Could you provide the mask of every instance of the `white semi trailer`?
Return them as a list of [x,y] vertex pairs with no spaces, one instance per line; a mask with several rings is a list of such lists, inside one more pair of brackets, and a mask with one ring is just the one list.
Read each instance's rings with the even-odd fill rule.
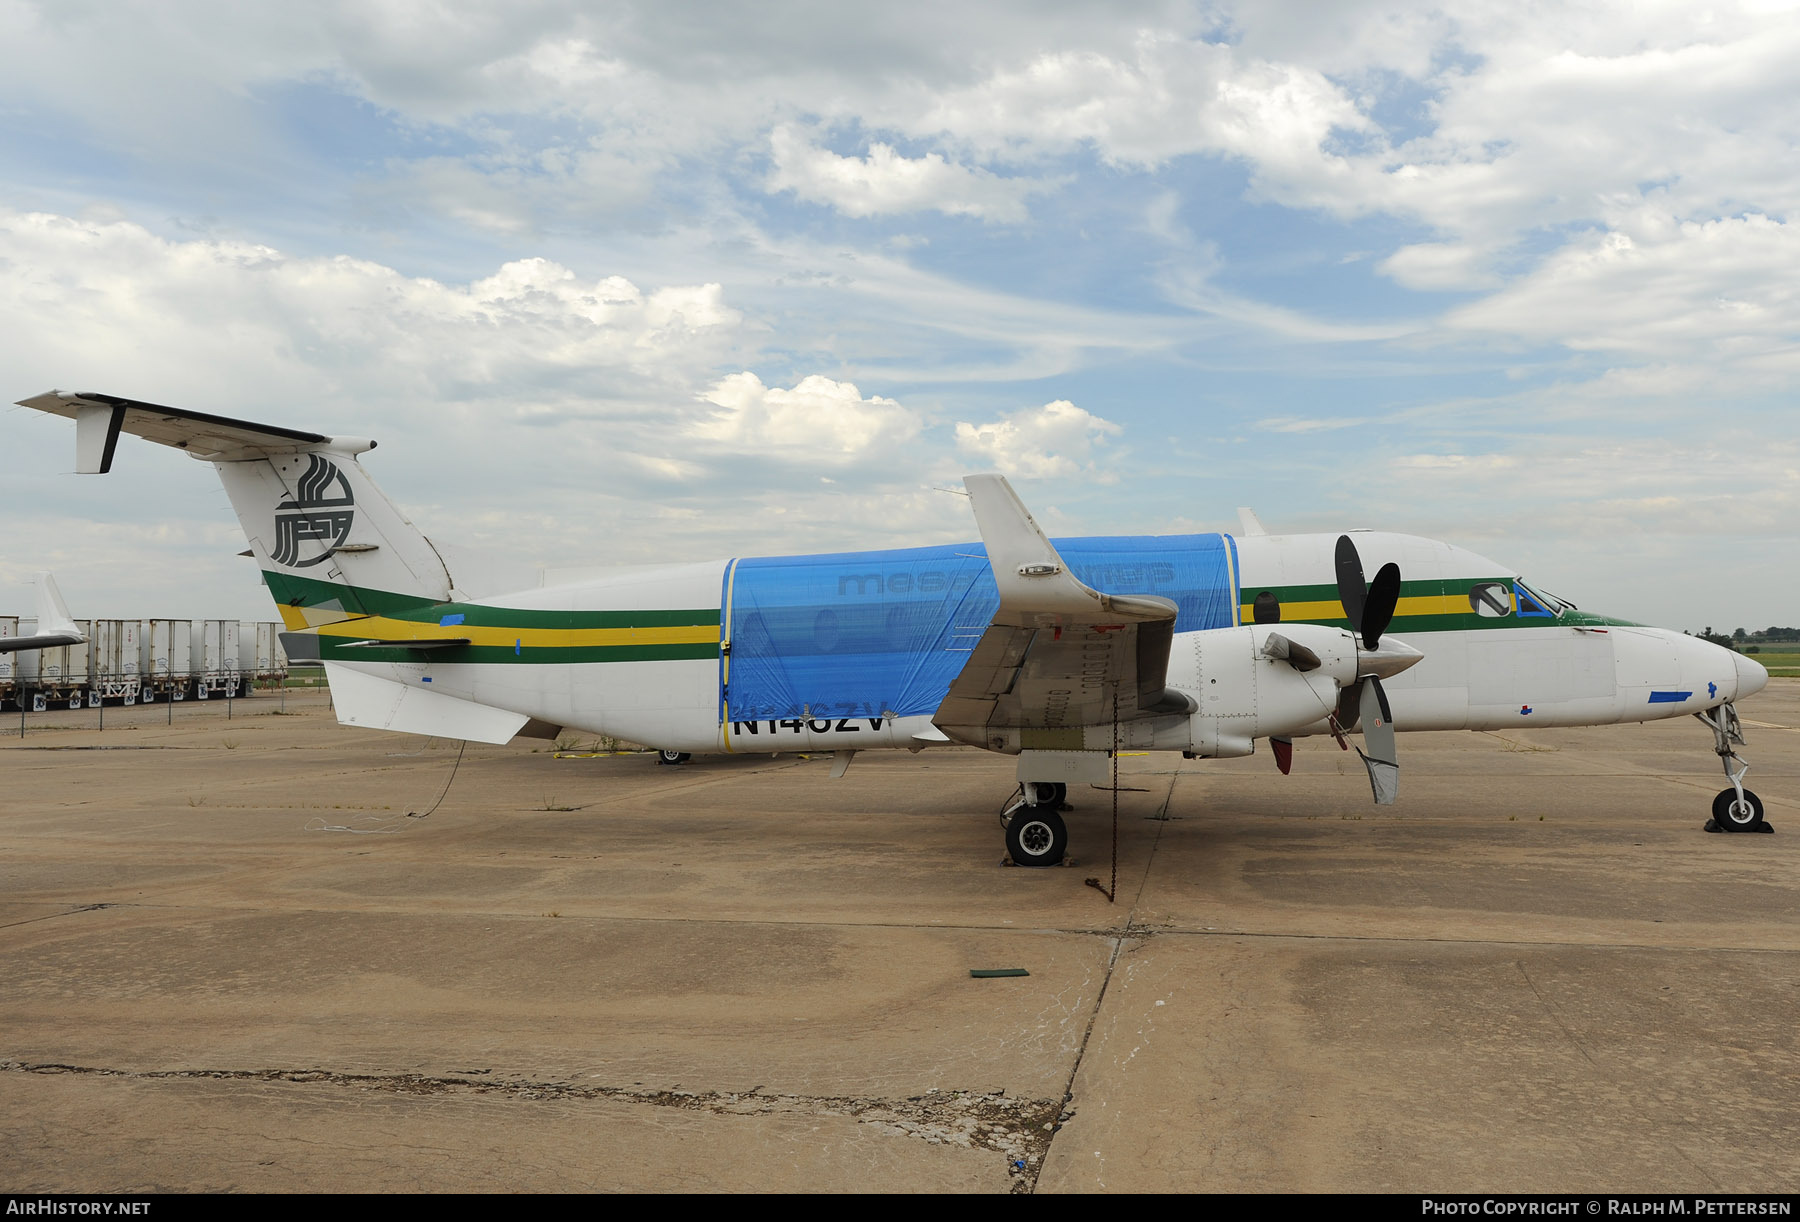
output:
[[116,699],[127,705],[136,704],[140,689],[142,620],[98,619],[93,622],[91,664],[89,687],[90,701]]
[[[280,641],[281,625],[268,621],[159,619],[140,620],[109,619],[73,621],[86,639],[83,643],[0,653],[0,701],[13,709],[99,707],[103,700],[129,704],[251,694],[256,685],[277,686],[285,682],[290,663]],[[39,623],[35,617],[0,615],[0,639],[36,634]]]
[[147,701],[161,699],[183,701],[192,685],[192,621],[183,619],[153,619],[143,622],[140,700]]
[[[30,691],[32,707],[41,712],[49,703],[64,704],[69,708],[99,707],[99,696],[90,691],[93,622],[86,620],[74,620],[77,630],[87,639],[80,643],[17,652],[13,655],[19,683]],[[37,618],[20,617],[18,633],[22,636],[36,635]]]
[[191,660],[194,664],[194,688],[197,698],[204,700],[217,693],[230,697],[238,694],[240,686],[240,663],[239,620],[205,620],[193,622],[191,638]]
[[[18,663],[14,653],[9,651],[0,651],[0,701],[16,704],[25,698],[25,690],[18,685]],[[0,641],[18,637],[19,616],[0,616]]]
[[252,694],[257,686],[278,686],[285,680],[287,671],[286,656],[279,639],[281,628],[277,623],[244,621],[239,624],[239,647],[240,673],[245,695]]

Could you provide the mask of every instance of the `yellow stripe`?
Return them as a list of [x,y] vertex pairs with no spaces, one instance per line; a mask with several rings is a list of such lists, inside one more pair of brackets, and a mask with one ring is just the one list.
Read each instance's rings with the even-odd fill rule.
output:
[[[1395,614],[1396,618],[1405,616],[1475,614],[1466,596],[1446,595],[1407,596],[1398,600]],[[1285,602],[1280,605],[1283,621],[1302,621],[1348,619],[1340,601],[1334,600],[1307,602]],[[1251,622],[1254,618],[1254,604],[1245,602],[1241,608],[1241,622]]]
[[336,623],[340,623],[357,618],[354,614],[334,609],[280,605],[278,609],[285,628],[290,631],[301,631]]
[[532,648],[696,644],[718,643],[721,634],[717,624],[685,626],[581,629],[555,629],[459,625],[440,626],[380,617],[366,617],[321,628],[318,635],[342,639],[404,642],[411,640],[440,640],[448,638],[467,638],[472,645],[512,647],[516,644]]

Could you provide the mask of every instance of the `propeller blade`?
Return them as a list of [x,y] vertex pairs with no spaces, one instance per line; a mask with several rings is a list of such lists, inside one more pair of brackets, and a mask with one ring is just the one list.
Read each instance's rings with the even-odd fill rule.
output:
[[1367,592],[1367,585],[1359,554],[1349,535],[1341,535],[1336,545],[1335,562],[1340,601],[1352,628],[1360,634]]
[[1396,760],[1396,738],[1388,702],[1379,678],[1371,678],[1361,681],[1360,708],[1364,741],[1368,749],[1359,751],[1369,775],[1376,805],[1392,805],[1397,798],[1399,769]]
[[1377,648],[1381,635],[1390,623],[1397,605],[1400,587],[1400,573],[1397,564],[1388,563],[1379,570],[1367,594],[1360,631],[1364,647],[1372,651]]

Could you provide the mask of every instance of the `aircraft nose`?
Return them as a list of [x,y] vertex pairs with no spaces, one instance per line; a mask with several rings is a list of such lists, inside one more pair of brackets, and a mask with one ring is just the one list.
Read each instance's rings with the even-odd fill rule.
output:
[[1737,676],[1737,687],[1736,698],[1742,698],[1759,692],[1765,688],[1769,678],[1768,671],[1759,662],[1741,654],[1737,654],[1733,658]]

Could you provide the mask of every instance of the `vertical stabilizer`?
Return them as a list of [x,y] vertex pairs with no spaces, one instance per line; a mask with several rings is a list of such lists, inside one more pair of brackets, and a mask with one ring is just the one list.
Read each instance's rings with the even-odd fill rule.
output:
[[452,595],[449,573],[427,539],[375,485],[352,453],[326,448],[257,460],[214,464],[287,627],[291,630],[393,611],[398,605],[448,601]]
[[385,496],[361,467],[357,456],[375,447],[373,440],[330,436],[96,393],[52,391],[21,401],[19,405],[74,419],[77,426],[77,467],[83,474],[109,471],[120,432],[183,450],[214,464],[288,630],[297,630],[453,598],[451,578],[432,544]]
[[71,643],[78,643],[86,638],[71,616],[50,572],[39,572],[35,577],[37,592],[38,622],[37,634],[70,638]]

